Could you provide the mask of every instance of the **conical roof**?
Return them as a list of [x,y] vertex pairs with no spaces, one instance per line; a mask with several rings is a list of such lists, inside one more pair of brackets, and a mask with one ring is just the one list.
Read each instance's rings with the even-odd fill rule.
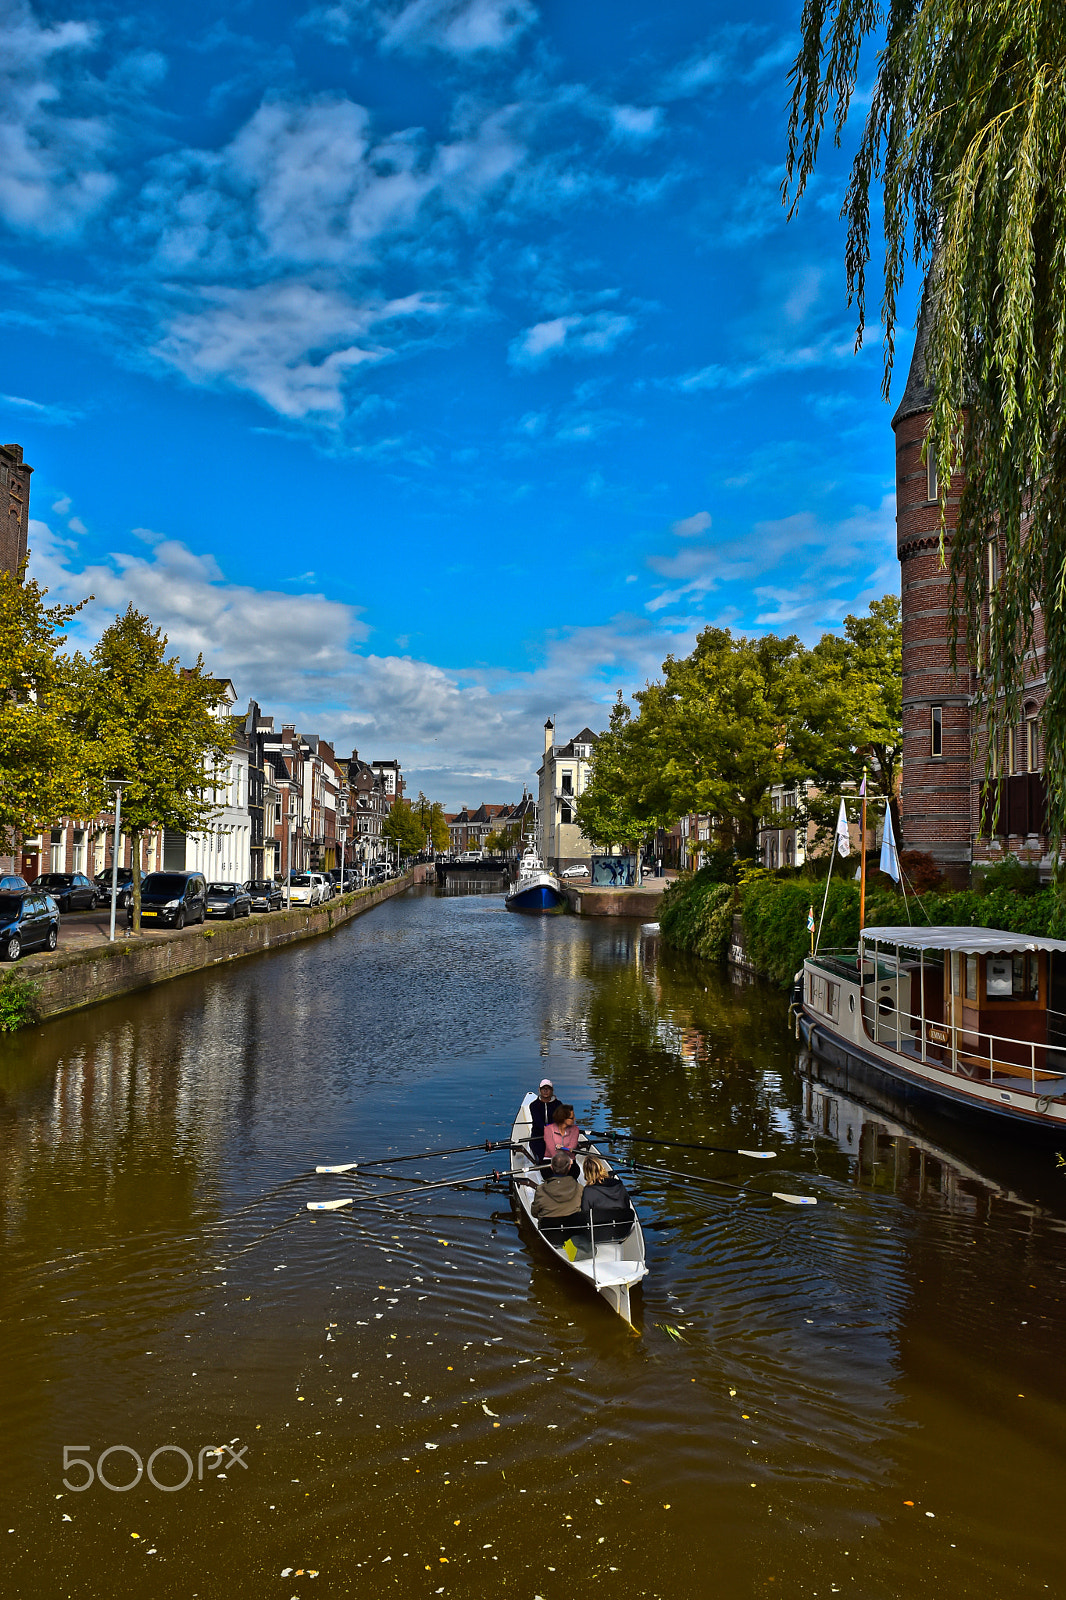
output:
[[934,389],[928,378],[927,363],[928,345],[932,319],[932,297],[930,291],[930,274],[926,279],[912,358],[902,399],[892,419],[893,430],[902,421],[910,417],[932,411]]

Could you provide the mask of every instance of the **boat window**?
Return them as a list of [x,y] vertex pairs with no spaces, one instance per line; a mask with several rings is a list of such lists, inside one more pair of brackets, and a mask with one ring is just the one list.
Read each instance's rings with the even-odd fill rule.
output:
[[966,977],[965,998],[969,1001],[978,1001],[978,957],[974,955],[966,955]]
[[989,956],[986,960],[986,995],[988,999],[1012,998],[1013,993],[1013,975],[1011,958],[1007,956]]
[[954,950],[951,954],[952,986],[952,991],[955,996],[961,995],[961,953]]
[[1039,956],[1034,953],[1018,953],[1013,956],[1012,989],[1014,998],[1035,1001],[1039,1000]]

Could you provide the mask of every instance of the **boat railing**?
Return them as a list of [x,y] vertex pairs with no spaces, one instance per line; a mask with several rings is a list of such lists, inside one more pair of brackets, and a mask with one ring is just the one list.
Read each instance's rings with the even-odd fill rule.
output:
[[863,996],[863,1023],[874,1042],[893,1045],[898,1054],[971,1081],[1019,1080],[1019,1087],[1027,1081],[1031,1093],[1040,1094],[1039,1084],[1066,1077],[1066,1066],[1061,1070],[1049,1064],[1049,1043],[1045,1040],[1028,1040],[1013,1036],[1003,1036],[965,1025],[937,1021],[896,1007],[886,996],[875,997],[868,993]]

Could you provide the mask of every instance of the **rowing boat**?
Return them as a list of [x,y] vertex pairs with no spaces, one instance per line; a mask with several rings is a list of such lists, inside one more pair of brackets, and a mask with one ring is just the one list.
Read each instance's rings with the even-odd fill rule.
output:
[[[597,1242],[592,1228],[593,1248],[555,1243],[544,1235],[532,1213],[532,1204],[541,1176],[529,1145],[532,1129],[530,1098],[520,1108],[512,1129],[511,1170],[513,1181],[513,1187],[523,1212],[546,1247],[569,1269],[574,1271],[597,1291],[623,1320],[631,1324],[630,1292],[646,1275],[645,1242],[639,1218],[635,1218],[632,1228],[625,1239],[604,1238]],[[591,1144],[587,1151],[578,1152],[576,1159],[582,1173],[586,1154],[598,1155],[610,1167],[610,1161]]]

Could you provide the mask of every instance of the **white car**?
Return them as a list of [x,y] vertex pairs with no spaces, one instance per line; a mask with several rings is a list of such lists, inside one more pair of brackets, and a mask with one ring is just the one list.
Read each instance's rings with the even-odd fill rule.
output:
[[588,878],[589,876],[589,868],[584,865],[576,865],[562,871],[561,877],[566,880]]
[[289,904],[319,905],[324,898],[324,881],[321,875],[316,873],[293,873],[291,879]]

